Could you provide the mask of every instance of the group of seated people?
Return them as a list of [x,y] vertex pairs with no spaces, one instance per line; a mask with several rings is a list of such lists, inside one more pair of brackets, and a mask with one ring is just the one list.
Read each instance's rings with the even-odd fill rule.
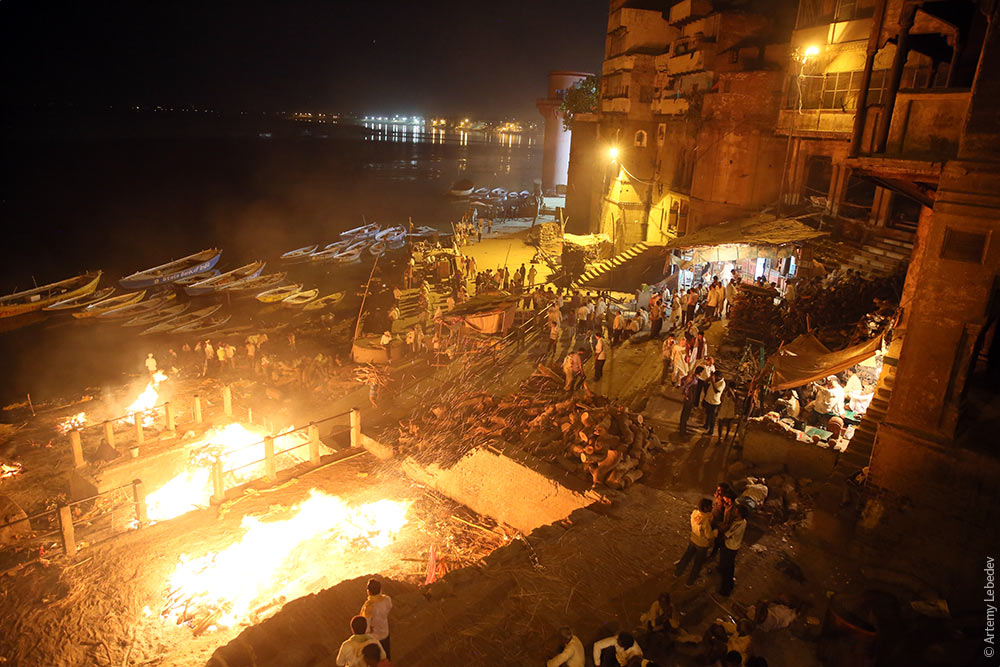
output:
[[[680,614],[673,604],[670,594],[663,592],[651,605],[648,611],[640,616],[640,625],[633,631],[624,631],[594,642],[591,651],[591,658],[595,667],[657,667],[669,663],[655,661],[668,659],[678,644],[687,644],[692,648],[686,652],[696,664],[712,667],[768,667],[767,659],[751,653],[751,634],[756,628],[764,632],[787,627],[798,615],[798,610],[783,601],[768,602],[764,601],[750,608],[749,617],[738,622],[733,619],[714,621],[703,635],[690,634],[681,625]],[[559,629],[561,651],[546,662],[547,667],[585,667],[587,655],[583,643],[570,627],[565,626]]]

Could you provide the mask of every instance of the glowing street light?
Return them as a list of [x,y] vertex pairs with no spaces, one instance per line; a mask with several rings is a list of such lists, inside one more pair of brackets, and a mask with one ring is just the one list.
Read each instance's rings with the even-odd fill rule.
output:
[[617,147],[613,146],[609,148],[608,154],[612,162],[616,161],[619,155],[619,151]]
[[816,57],[820,53],[819,47],[815,45],[811,45],[806,48],[803,53],[803,64],[810,58]]

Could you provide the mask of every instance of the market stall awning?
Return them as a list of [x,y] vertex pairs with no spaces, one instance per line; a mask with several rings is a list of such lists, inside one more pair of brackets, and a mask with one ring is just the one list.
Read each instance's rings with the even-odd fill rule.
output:
[[672,239],[667,244],[667,250],[695,248],[706,246],[733,245],[743,244],[752,245],[783,245],[826,236],[827,232],[818,231],[794,218],[777,218],[771,215],[762,215],[753,218],[729,221],[704,227],[690,234]]
[[796,387],[842,371],[871,357],[881,348],[882,335],[859,344],[837,351],[831,351],[811,334],[805,334],[785,345],[767,360],[767,366],[774,371],[771,384],[772,389],[779,390]]

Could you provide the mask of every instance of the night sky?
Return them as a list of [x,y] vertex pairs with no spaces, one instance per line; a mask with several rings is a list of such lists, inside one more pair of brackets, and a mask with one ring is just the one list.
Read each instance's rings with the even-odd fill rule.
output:
[[226,111],[330,110],[335,112],[470,115],[489,117],[537,115],[533,101],[544,94],[549,69],[600,70],[608,5],[606,0],[402,1],[206,1],[198,2],[135,0],[130,2],[2,0],[0,4],[0,75],[4,85],[3,104],[23,108],[46,106],[98,109],[110,106],[190,105]]

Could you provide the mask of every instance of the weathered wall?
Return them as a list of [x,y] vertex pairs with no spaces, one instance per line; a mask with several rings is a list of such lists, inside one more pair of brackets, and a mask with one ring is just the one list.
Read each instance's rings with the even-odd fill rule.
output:
[[757,467],[765,469],[781,466],[790,474],[798,478],[824,479],[832,473],[835,466],[836,454],[834,450],[807,443],[798,442],[780,433],[773,432],[754,422],[748,422],[744,441],[743,458],[754,463]]

